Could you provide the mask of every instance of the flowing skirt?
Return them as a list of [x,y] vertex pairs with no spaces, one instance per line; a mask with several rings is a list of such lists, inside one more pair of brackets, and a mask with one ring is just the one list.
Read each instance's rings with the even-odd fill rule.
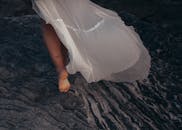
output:
[[69,54],[69,63],[65,66],[69,74],[74,74],[79,71],[88,83],[95,82],[102,80],[107,80],[115,82],[128,82],[138,80],[146,79],[149,75],[151,64],[151,58],[148,51],[144,46],[140,37],[135,31],[133,26],[127,26],[124,22],[115,11],[110,10],[102,7],[94,3],[89,0],[32,0],[32,7],[40,17],[53,26],[58,36],[64,45],[67,49]]

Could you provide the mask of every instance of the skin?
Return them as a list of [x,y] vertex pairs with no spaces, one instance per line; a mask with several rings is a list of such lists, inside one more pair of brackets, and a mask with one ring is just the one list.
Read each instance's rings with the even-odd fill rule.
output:
[[45,44],[48,49],[48,51],[55,66],[56,70],[58,74],[58,81],[59,91],[62,92],[68,92],[70,88],[70,84],[68,80],[68,73],[65,67],[66,65],[66,59],[68,55],[68,52],[66,48],[62,43],[60,39],[58,37],[54,29],[51,24],[46,24],[44,20],[42,20],[42,28],[43,36],[45,43]]

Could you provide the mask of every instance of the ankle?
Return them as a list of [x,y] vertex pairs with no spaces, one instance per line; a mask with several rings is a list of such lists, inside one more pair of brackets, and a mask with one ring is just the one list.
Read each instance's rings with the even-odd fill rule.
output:
[[68,77],[68,73],[66,69],[64,69],[58,72],[58,74],[59,78],[64,79],[66,79]]
[[66,70],[65,68],[58,68],[57,66],[56,71],[58,74],[59,74]]

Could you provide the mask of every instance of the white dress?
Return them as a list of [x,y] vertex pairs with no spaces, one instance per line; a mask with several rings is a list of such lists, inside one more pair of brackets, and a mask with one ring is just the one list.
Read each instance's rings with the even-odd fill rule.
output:
[[71,74],[75,74],[76,72],[80,72],[85,79],[86,79],[88,83],[95,82],[101,80],[107,80],[115,82],[128,82],[138,80],[146,79],[149,73],[151,65],[151,58],[147,50],[144,46],[140,37],[134,30],[133,26],[127,26],[124,22],[115,11],[110,10],[102,7],[94,3],[89,0],[32,0],[32,7],[37,13],[40,17],[53,26],[58,36],[67,49],[68,49],[70,62],[66,66],[67,71]]

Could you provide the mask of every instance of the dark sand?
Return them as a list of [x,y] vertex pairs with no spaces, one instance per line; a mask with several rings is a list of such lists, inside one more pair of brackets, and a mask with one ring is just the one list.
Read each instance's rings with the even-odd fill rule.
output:
[[[1,10],[9,10],[5,5],[11,4],[15,4],[14,2],[10,3],[9,1],[1,0],[0,3],[4,2],[4,7],[0,4],[1,8],[0,29],[0,115],[0,130],[140,130],[175,130],[182,129],[182,111],[181,107],[182,102],[181,73],[181,45],[182,39],[180,18],[174,16],[172,14],[164,19],[160,19],[163,13],[162,9],[155,15],[149,16],[145,11],[147,8],[156,9],[150,5],[142,10],[138,3],[129,4],[123,11],[119,5],[123,2],[116,0],[109,1],[107,0],[101,0],[98,3],[106,7],[115,9],[120,15],[127,25],[133,25],[141,37],[145,45],[148,49],[152,57],[152,65],[151,72],[148,79],[144,81],[137,81],[133,83],[115,83],[107,81],[100,81],[96,83],[88,84],[80,74],[70,75],[69,79],[72,85],[71,90],[65,94],[59,93],[57,86],[57,75],[46,48],[43,43],[40,27],[40,18],[31,10],[27,4],[23,5],[23,1],[19,0],[19,13],[15,14],[15,10],[6,14]],[[173,11],[172,2],[176,7],[181,3],[175,4],[171,0],[171,12]],[[130,8],[131,6],[135,6],[135,10]],[[24,7],[27,12],[22,12]],[[136,14],[132,13],[133,10]]]

